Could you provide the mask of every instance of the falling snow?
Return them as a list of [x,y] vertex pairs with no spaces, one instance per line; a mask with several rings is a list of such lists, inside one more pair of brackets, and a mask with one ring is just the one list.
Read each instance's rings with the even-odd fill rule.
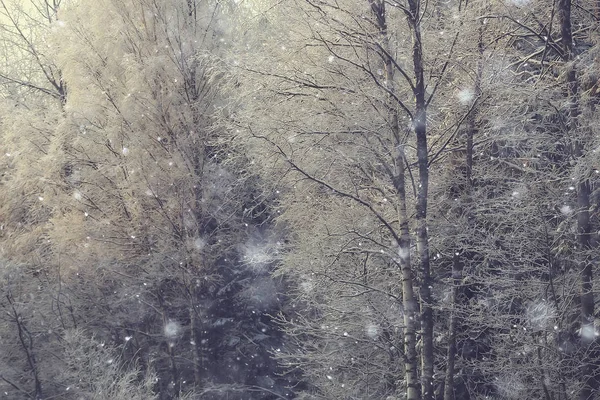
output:
[[560,211],[563,215],[567,216],[571,214],[572,214],[572,209],[571,207],[567,205],[564,205],[560,207]]
[[169,338],[174,338],[178,336],[180,331],[180,327],[178,323],[173,321],[170,321],[165,324],[164,329],[164,335]]
[[379,326],[373,323],[370,323],[366,325],[365,329],[366,335],[372,339],[376,339],[379,336],[380,330]]
[[599,334],[596,330],[593,324],[586,324],[581,327],[580,332],[579,332],[581,337],[587,341],[593,341]]
[[308,293],[312,292],[314,288],[314,284],[312,280],[313,279],[305,279],[307,280],[303,280],[300,284],[301,289],[306,293]]
[[409,258],[410,254],[410,249],[406,247],[400,246],[398,248],[398,256],[399,256],[401,260],[406,260]]
[[473,101],[475,97],[474,91],[470,88],[463,88],[465,89],[461,89],[457,94],[457,97],[460,103],[464,105],[470,105]]

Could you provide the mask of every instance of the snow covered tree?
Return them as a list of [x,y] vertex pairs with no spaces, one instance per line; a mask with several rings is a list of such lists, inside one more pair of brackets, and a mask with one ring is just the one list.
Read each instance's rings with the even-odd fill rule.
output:
[[64,399],[78,399],[82,398],[103,400],[108,399],[123,400],[127,399],[144,400],[153,400],[158,398],[153,389],[157,378],[150,372],[143,373],[134,367],[123,365],[123,360],[118,355],[119,349],[88,337],[84,332],[77,330],[70,330],[65,333],[63,344],[66,364],[58,378],[63,386],[64,390],[59,396]]
[[[446,219],[453,209],[463,215],[464,223],[460,225],[469,250],[455,254],[465,259],[464,282],[461,289],[469,302],[458,308],[465,333],[458,340],[467,346],[459,362],[467,368],[472,393],[484,391],[508,397],[553,398],[579,391],[581,398],[588,398],[593,390],[594,374],[588,363],[595,358],[594,345],[583,336],[583,322],[577,322],[579,300],[591,294],[591,277],[581,273],[577,264],[590,267],[591,254],[580,246],[582,228],[573,226],[577,216],[586,215],[576,210],[594,210],[594,205],[578,206],[578,180],[595,187],[593,163],[583,155],[598,146],[590,134],[595,128],[589,122],[594,120],[593,97],[582,96],[575,103],[587,111],[585,117],[577,115],[576,129],[570,107],[568,73],[573,66],[562,49],[562,25],[565,19],[541,2],[501,4],[489,3],[481,13],[483,40],[483,65],[479,94],[481,100],[476,108],[475,131],[472,153],[471,189],[469,197],[451,196],[438,207]],[[574,41],[580,43],[581,67],[589,88],[591,64],[586,60],[598,50],[582,45],[592,38],[581,36]],[[573,16],[584,31],[593,24],[586,12]],[[574,366],[588,364],[579,381],[572,373]],[[588,150],[575,157],[572,152],[576,142]],[[580,291],[574,289],[579,275],[588,286]],[[456,238],[447,236],[446,243],[452,243]],[[589,235],[591,247],[594,242],[593,235]],[[433,198],[442,199],[437,192]]]
[[5,91],[13,96],[15,101],[24,103],[30,92],[50,97],[64,103],[66,99],[66,87],[62,79],[61,72],[51,51],[50,38],[52,31],[60,27],[62,23],[59,18],[59,11],[64,0],[2,0],[0,4],[0,15],[2,19],[0,26],[2,39],[0,71],[0,81]]
[[[154,388],[162,398],[173,398],[189,391],[217,397],[227,388],[210,391],[220,384],[235,384],[232,393],[251,389],[255,399],[285,391],[267,351],[279,345],[281,336],[264,315],[279,310],[281,283],[268,275],[277,253],[276,236],[267,229],[267,217],[255,209],[260,199],[252,198],[252,182],[245,179],[243,156],[233,157],[234,150],[223,144],[211,119],[223,100],[218,95],[221,76],[212,68],[226,31],[221,6],[216,2],[171,1],[162,3],[145,1],[80,2],[59,12],[61,18],[48,42],[56,65],[60,65],[61,81],[70,88],[54,119],[39,121],[44,145],[28,164],[6,163],[11,175],[4,205],[10,226],[4,239],[7,260],[22,263],[19,269],[25,281],[34,284],[36,274],[47,274],[51,282],[69,294],[73,316],[41,343],[44,367],[56,348],[60,333],[73,328],[85,329],[98,340],[122,348],[123,363],[155,370],[158,380]],[[3,120],[5,128],[11,127],[13,136],[3,138],[17,149],[34,139],[24,120],[15,115]],[[44,307],[36,301],[27,303],[28,322],[38,327],[44,322],[37,314]],[[41,368],[40,385],[53,380],[54,370]],[[20,186],[33,188],[26,193],[23,213],[17,196]],[[67,301],[51,287],[45,296]],[[15,290],[21,297],[28,290]]]
[[[245,142],[264,177],[277,171],[280,177],[272,191],[281,191],[282,219],[291,227],[291,250],[284,262],[284,271],[299,282],[298,300],[313,318],[290,321],[290,334],[298,338],[299,353],[289,359],[290,365],[303,366],[320,393],[328,397],[381,397],[405,394],[410,399],[433,398],[435,365],[428,216],[430,156],[443,151],[455,138],[451,133],[467,113],[443,126],[436,123],[436,112],[455,100],[448,89],[460,24],[449,22],[445,31],[439,32],[440,18],[417,1],[402,3],[371,2],[362,4],[312,1],[301,3],[290,2],[263,12],[255,10],[258,27],[245,38],[244,47],[268,56],[231,55],[231,68],[240,75],[233,90],[242,95],[239,105],[233,106],[231,119],[236,137]],[[389,363],[376,363],[370,371],[354,367],[377,357],[387,359]],[[377,352],[360,346],[361,341],[374,342]],[[307,211],[316,213],[320,218],[307,219]],[[327,364],[319,361],[319,355],[331,361]],[[336,358],[331,357],[331,347],[336,349]]]

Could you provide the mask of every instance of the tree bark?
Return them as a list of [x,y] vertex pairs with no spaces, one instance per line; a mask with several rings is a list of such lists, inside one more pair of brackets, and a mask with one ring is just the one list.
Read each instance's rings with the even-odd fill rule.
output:
[[[457,307],[461,304],[460,293],[460,288],[465,260],[473,257],[473,253],[467,249],[463,248],[458,248],[453,260],[452,269],[452,307],[449,326],[449,341],[447,355],[446,373],[444,391],[444,400],[455,400],[454,384],[455,370],[456,346],[456,336],[461,317],[457,313]],[[464,207],[460,212],[466,216],[466,222],[467,226],[472,227],[475,220],[473,193],[473,164],[474,138],[477,132],[477,108],[474,107],[467,117],[467,126],[465,142],[465,157],[464,180],[464,193],[465,197],[464,202]],[[474,92],[476,96],[481,96],[481,82],[483,74],[483,54],[484,50],[483,35],[483,22],[480,20],[478,40],[478,51],[477,70],[474,85]],[[470,246],[469,240],[465,245]]]
[[191,333],[191,343],[194,368],[194,380],[196,389],[201,388],[203,363],[202,364],[201,341],[201,337],[200,332],[201,328],[197,310],[196,311],[197,292],[195,283],[192,280],[191,284],[190,297],[190,309],[189,309]]
[[6,297],[11,307],[12,315],[16,324],[20,343],[23,350],[24,350],[29,367],[34,380],[34,400],[43,400],[43,394],[41,381],[39,377],[39,370],[35,354],[33,350],[33,337],[25,325],[21,315],[17,310],[11,293],[9,292]]
[[385,84],[389,94],[389,111],[388,120],[395,148],[394,161],[394,171],[393,182],[397,197],[400,231],[398,248],[402,277],[402,288],[403,304],[405,373],[406,395],[406,400],[421,400],[421,390],[419,386],[418,365],[418,355],[416,347],[416,341],[418,313],[418,305],[414,291],[414,276],[411,262],[409,220],[407,209],[405,180],[406,172],[406,161],[403,142],[401,138],[397,112],[394,97],[395,92],[394,81],[394,65],[389,47],[385,5],[385,1],[370,0],[371,9],[376,19],[382,42],[384,66],[385,70]]
[[416,347],[416,338],[418,311],[418,305],[415,296],[413,286],[413,274],[410,255],[410,236],[406,203],[405,180],[405,157],[403,148],[400,145],[397,149],[396,165],[397,169],[397,173],[394,184],[398,195],[398,203],[401,239],[399,245],[400,259],[402,276],[404,336],[405,369],[406,389],[406,400],[421,400],[421,391],[419,387],[418,368],[418,359]]
[[423,346],[421,355],[422,381],[422,394],[424,400],[434,400],[434,392],[433,378],[434,370],[433,331],[433,319],[431,289],[432,283],[430,269],[429,245],[427,216],[429,176],[429,165],[427,141],[427,108],[425,96],[425,90],[424,71],[420,25],[420,0],[408,0],[410,14],[408,20],[413,36],[413,68],[415,80],[414,90],[415,102],[415,111],[413,124],[417,142],[417,160],[419,172],[419,182],[417,196],[416,216],[417,220],[417,251],[419,255],[421,281],[420,292],[422,339]]
[[447,356],[446,374],[444,386],[444,400],[455,400],[454,389],[455,363],[456,351],[456,335],[458,327],[459,317],[456,312],[459,301],[459,293],[462,275],[462,265],[460,259],[460,255],[455,255],[453,260],[452,273],[452,282],[453,286],[452,291],[452,301],[453,309],[451,310]]
[[[593,279],[593,265],[587,254],[591,248],[590,198],[592,190],[587,176],[578,177],[577,188],[577,240],[582,257],[579,268],[580,276],[580,332],[582,351],[582,365],[580,378],[582,385],[579,395],[579,400],[589,400],[593,398],[598,389],[598,383],[596,378],[597,368],[592,357],[595,340]],[[578,121],[580,113],[580,100],[578,86],[578,81],[573,44],[571,17],[571,0],[559,0],[558,4],[562,38],[563,58],[567,67],[566,81],[567,91],[566,95],[569,99],[570,107],[568,111],[568,135],[574,137],[571,148],[571,155],[574,160],[581,158],[583,154],[581,140],[576,137],[579,126]]]

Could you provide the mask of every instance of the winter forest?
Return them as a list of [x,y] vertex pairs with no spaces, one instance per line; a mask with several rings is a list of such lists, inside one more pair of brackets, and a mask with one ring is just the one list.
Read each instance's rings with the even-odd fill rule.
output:
[[600,0],[0,0],[0,399],[17,400],[267,400],[288,399],[311,400],[599,400],[600,396],[600,249]]

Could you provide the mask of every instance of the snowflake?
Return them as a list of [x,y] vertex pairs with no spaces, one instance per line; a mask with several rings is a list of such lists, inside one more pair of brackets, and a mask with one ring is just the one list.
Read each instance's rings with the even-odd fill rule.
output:
[[410,255],[410,251],[409,248],[400,246],[399,248],[398,246],[398,255],[402,260],[406,260],[408,259]]
[[166,337],[173,338],[179,335],[180,328],[179,324],[173,321],[168,321],[164,327],[164,334]]
[[572,209],[571,207],[567,205],[564,205],[560,207],[560,211],[562,214],[567,216],[571,214],[572,213]]
[[462,105],[470,105],[473,101],[475,97],[475,95],[474,91],[470,88],[464,88],[459,91],[457,95],[458,99]]
[[380,330],[379,326],[373,323],[370,323],[366,325],[365,329],[367,336],[373,339],[375,339],[379,336],[379,332]]

